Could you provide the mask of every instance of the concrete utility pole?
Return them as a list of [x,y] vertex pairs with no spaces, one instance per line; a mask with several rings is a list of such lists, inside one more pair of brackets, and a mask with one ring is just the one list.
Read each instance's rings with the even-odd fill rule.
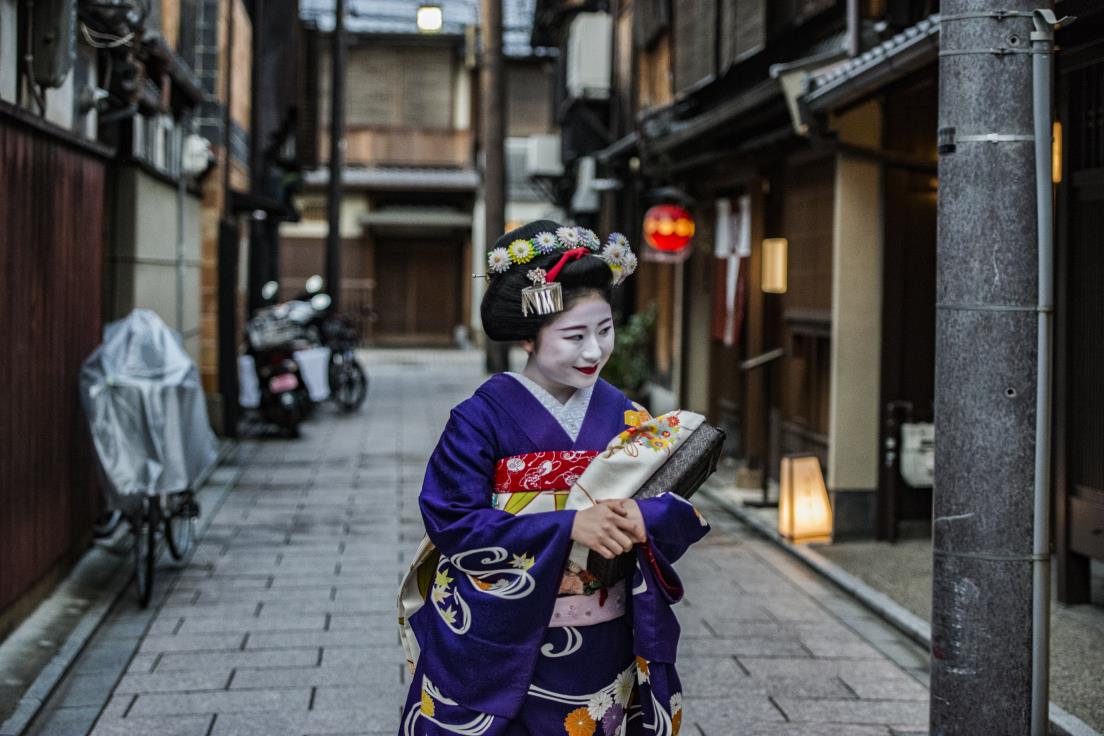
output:
[[[937,314],[935,416],[936,455],[934,504],[931,701],[931,734],[997,734],[1019,736],[1032,733],[1032,621],[1033,551],[1033,490],[1036,480],[1036,439],[1039,309],[1035,148],[1033,128],[1033,10],[1053,7],[1053,0],[944,0],[941,9]],[[1045,725],[1046,713],[1034,714]]]
[[[505,154],[504,150],[505,128],[504,85],[502,42],[503,28],[501,0],[482,0],[481,9],[482,42],[483,48],[480,81],[481,116],[483,125],[485,226],[484,230],[485,244],[489,248],[505,230]],[[485,345],[485,367],[488,372],[500,372],[508,370],[508,344],[487,339]]]
[[328,229],[325,256],[325,286],[335,308],[340,303],[341,281],[341,239],[340,222],[342,191],[342,175],[345,145],[345,112],[346,43],[344,22],[345,0],[335,0],[334,21],[331,55],[330,153],[327,199]]

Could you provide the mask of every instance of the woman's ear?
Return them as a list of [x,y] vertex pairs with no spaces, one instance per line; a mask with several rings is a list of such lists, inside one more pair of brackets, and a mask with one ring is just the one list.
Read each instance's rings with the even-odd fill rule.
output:
[[535,350],[535,341],[532,339],[525,339],[520,342],[522,347],[530,356]]

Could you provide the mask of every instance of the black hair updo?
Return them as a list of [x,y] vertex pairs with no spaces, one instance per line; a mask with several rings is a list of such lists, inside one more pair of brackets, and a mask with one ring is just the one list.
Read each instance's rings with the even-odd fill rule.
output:
[[[541,268],[549,272],[559,261],[564,253],[556,252],[545,255],[537,255],[526,264],[513,264],[503,273],[493,274],[482,299],[480,313],[484,331],[492,339],[498,341],[515,341],[535,339],[541,328],[563,312],[546,315],[534,314],[523,316],[521,290],[533,284],[526,275],[531,269]],[[594,253],[590,253],[577,260],[566,262],[555,281],[562,286],[564,311],[569,309],[582,298],[596,294],[608,303],[611,299],[613,275],[607,262]],[[529,240],[544,232],[555,233],[562,225],[550,220],[538,220],[506,233],[495,242],[494,247],[506,247],[516,239]]]

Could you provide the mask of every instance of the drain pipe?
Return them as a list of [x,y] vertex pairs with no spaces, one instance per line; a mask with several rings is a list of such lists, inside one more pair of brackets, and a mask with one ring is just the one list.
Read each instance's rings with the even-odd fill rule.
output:
[[861,15],[860,0],[847,0],[846,9],[846,15],[848,55],[852,58],[859,56],[862,52],[861,33]]
[[1036,425],[1033,557],[1031,736],[1044,736],[1048,733],[1051,576],[1050,572],[1051,426],[1052,390],[1051,370],[1053,346],[1053,276],[1052,87],[1055,30],[1073,19],[1057,20],[1052,9],[1038,9],[1033,14],[1035,30],[1031,35],[1033,58],[1034,130],[1036,168],[1038,257],[1038,269]]

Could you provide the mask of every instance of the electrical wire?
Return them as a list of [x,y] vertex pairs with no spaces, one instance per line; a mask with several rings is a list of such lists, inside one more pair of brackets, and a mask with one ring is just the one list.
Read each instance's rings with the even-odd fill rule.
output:
[[122,36],[117,36],[93,30],[84,23],[80,23],[81,30],[86,42],[94,48],[101,49],[111,49],[131,45],[135,36],[134,32],[130,32]]

